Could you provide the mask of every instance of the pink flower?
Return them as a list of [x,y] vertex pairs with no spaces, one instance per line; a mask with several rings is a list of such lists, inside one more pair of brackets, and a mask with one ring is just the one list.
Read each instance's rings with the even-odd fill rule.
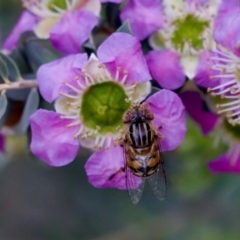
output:
[[228,151],[214,160],[209,162],[209,168],[212,173],[239,173],[239,165],[240,153],[239,149],[240,139],[240,126],[240,100],[239,102],[240,92],[239,81],[240,55],[239,46],[240,36],[238,27],[240,22],[239,14],[240,12],[240,6],[238,1],[232,0],[230,1],[222,1],[216,19],[214,33],[214,38],[217,44],[215,48],[201,59],[201,67],[198,68],[196,78],[199,83],[210,92],[216,107],[216,111],[218,115],[217,124],[214,126],[215,128],[216,139],[225,143],[228,147]]
[[[174,90],[182,86],[187,78],[191,80],[195,79],[197,69],[203,54],[211,49],[214,43],[212,39],[213,20],[217,12],[218,4],[219,0],[189,1],[179,0],[181,1],[167,0],[163,0],[161,14],[159,18],[163,18],[162,24],[156,32],[152,34],[149,40],[151,46],[154,50],[149,52],[146,56],[146,58],[151,74],[161,87]],[[133,14],[136,19],[138,17]]]
[[4,50],[11,52],[15,47],[22,32],[32,29],[39,38],[50,38],[53,44],[56,48],[64,53],[78,53],[82,44],[88,39],[93,28],[97,25],[98,21],[97,16],[99,16],[101,4],[99,0],[89,0],[85,1],[81,0],[77,0],[61,2],[53,2],[49,0],[42,0],[38,1],[32,0],[22,0],[24,6],[27,10],[22,14],[17,24],[10,35],[4,43]]
[[[85,166],[90,183],[97,187],[112,187],[126,189],[125,176],[119,169],[124,165],[123,149],[119,146],[114,148],[113,142],[120,137],[123,126],[122,115],[131,106],[131,102],[142,102],[150,92],[150,76],[138,39],[126,33],[114,33],[98,47],[97,56],[92,55],[88,60],[86,54],[75,54],[44,65],[38,70],[37,78],[41,95],[49,102],[55,101],[55,112],[40,109],[32,115],[30,121],[32,133],[31,151],[42,160],[53,166],[62,166],[73,161],[79,150],[80,144],[96,151],[90,157]],[[184,108],[180,98],[174,93],[168,90],[162,90],[146,99],[155,117],[153,123],[165,138],[161,142],[161,151],[169,151],[174,149],[183,141],[186,131]],[[115,172],[119,173],[113,178],[109,179]],[[136,178],[137,185],[140,178]]]
[[120,131],[123,126],[122,119],[122,115],[131,105],[130,101],[138,102],[144,100],[146,96],[150,93],[150,77],[144,57],[141,50],[141,46],[138,40],[130,35],[125,33],[114,33],[100,45],[97,52],[97,57],[93,54],[88,60],[86,54],[80,54],[70,55],[66,57],[44,65],[40,67],[37,74],[37,78],[41,95],[49,102],[55,101],[55,106],[56,112],[44,110],[39,110],[33,114],[30,120],[32,133],[31,151],[38,157],[52,166],[61,166],[70,163],[74,159],[78,152],[80,144],[86,147],[97,150],[111,147],[115,139],[120,137]]
[[[217,158],[213,160],[208,163],[208,167],[211,172],[215,174],[228,173],[239,174],[240,172],[240,163],[239,150],[237,154],[238,156],[236,159],[232,158],[227,154],[223,154],[221,155]],[[236,152],[239,148],[239,147],[238,145],[235,149]],[[234,159],[236,161],[231,161]]]

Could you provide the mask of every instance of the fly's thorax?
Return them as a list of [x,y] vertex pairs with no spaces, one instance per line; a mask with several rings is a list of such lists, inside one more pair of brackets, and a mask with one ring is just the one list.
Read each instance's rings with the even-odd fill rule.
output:
[[154,133],[150,124],[150,123],[142,121],[138,121],[133,123],[128,126],[128,130],[127,139],[129,144],[134,148],[142,148],[146,147],[151,146],[154,137]]

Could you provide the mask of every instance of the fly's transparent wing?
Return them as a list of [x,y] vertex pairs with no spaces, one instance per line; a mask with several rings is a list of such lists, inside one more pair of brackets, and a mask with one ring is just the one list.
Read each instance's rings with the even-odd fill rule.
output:
[[155,174],[152,175],[148,177],[148,181],[150,186],[155,194],[158,198],[160,200],[164,200],[166,193],[166,175],[165,171],[163,167],[164,161],[161,149],[161,145],[160,145],[158,140],[156,140],[154,144],[155,144],[156,156],[159,162],[158,168]]
[[150,186],[155,194],[158,198],[160,200],[164,200],[166,192],[166,176],[165,171],[163,167],[163,163],[160,163],[159,167],[155,174],[152,175],[147,178]]
[[135,176],[132,172],[130,168],[126,166],[126,170],[125,168],[126,174],[126,182],[128,191],[131,201],[135,204],[137,204],[139,201],[142,195],[143,189],[144,189],[145,179],[140,177]]

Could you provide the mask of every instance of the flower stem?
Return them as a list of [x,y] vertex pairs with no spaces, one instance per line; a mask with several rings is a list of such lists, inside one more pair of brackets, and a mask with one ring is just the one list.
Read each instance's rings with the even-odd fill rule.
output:
[[0,92],[5,90],[14,89],[20,89],[29,88],[33,88],[38,86],[36,80],[22,80],[20,81],[8,83],[0,84]]

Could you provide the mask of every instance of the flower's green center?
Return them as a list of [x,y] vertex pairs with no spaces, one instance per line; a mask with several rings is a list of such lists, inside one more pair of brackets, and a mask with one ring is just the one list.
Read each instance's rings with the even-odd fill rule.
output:
[[223,123],[223,125],[226,131],[234,138],[239,141],[240,139],[240,125],[234,125],[236,126],[231,125],[227,119],[225,119]]
[[195,16],[190,14],[183,19],[178,19],[173,22],[176,28],[171,38],[171,41],[174,47],[174,48],[179,49],[182,51],[186,43],[195,49],[198,50],[203,48],[203,35],[204,31],[209,25],[208,21],[201,20]]
[[51,11],[56,12],[56,10],[53,6],[53,5],[57,7],[62,9],[66,9],[67,8],[66,1],[67,0],[49,0],[48,7]]
[[90,86],[87,91],[83,94],[80,114],[84,125],[90,129],[99,129],[99,134],[118,133],[118,127],[123,125],[122,121],[122,117],[125,111],[129,108],[131,104],[124,99],[128,98],[123,87],[116,83],[111,81],[107,82],[104,82]]

